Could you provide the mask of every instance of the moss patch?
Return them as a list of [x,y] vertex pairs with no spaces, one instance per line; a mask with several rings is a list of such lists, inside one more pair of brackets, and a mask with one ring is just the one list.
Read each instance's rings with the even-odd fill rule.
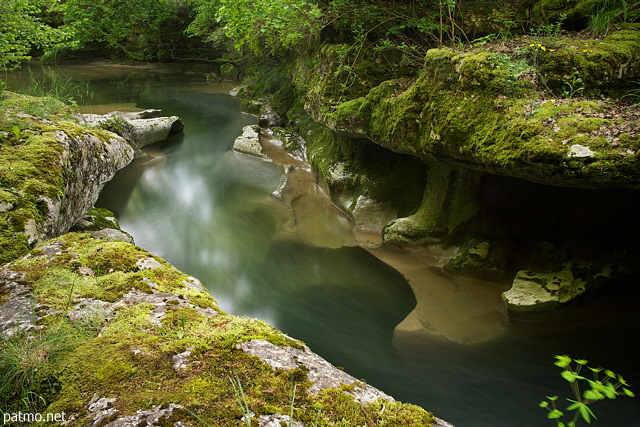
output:
[[[314,109],[317,118],[336,132],[370,139],[390,150],[412,154],[426,160],[435,157],[446,157],[486,172],[514,176],[550,184],[599,186],[605,178],[615,185],[634,185],[638,181],[636,153],[640,138],[633,130],[623,130],[617,133],[617,143],[598,132],[625,122],[640,123],[634,114],[606,119],[601,111],[610,109],[607,101],[551,98],[537,89],[518,69],[517,59],[509,59],[502,55],[487,51],[461,53],[444,49],[432,49],[427,53],[424,70],[418,79],[408,87],[403,87],[398,79],[385,82],[374,88],[365,96],[343,102],[327,113]],[[625,59],[640,58],[636,30],[625,30],[609,38],[621,38]],[[595,157],[580,163],[569,163],[569,147],[574,144],[585,144],[597,153]],[[598,64],[613,73],[617,63],[605,55],[600,55]],[[572,52],[576,50],[568,46],[548,55],[566,64],[562,51]],[[584,79],[587,85],[596,84],[600,75],[586,73]],[[608,42],[602,41],[600,48],[612,54],[618,51]],[[627,76],[614,76],[622,82],[634,74],[634,70]],[[622,140],[626,151],[621,156]]]
[[[110,416],[102,422],[134,414],[138,411],[177,403],[186,409],[175,409],[168,421],[204,422],[217,426],[238,426],[243,415],[230,381],[241,384],[248,405],[256,415],[289,414],[294,390],[293,418],[309,425],[360,425],[373,419],[377,426],[430,425],[434,418],[420,407],[393,402],[376,402],[363,408],[341,389],[314,395],[309,394],[306,372],[300,369],[275,371],[260,359],[237,348],[237,343],[261,338],[279,346],[303,347],[301,343],[290,338],[264,322],[250,318],[231,316],[220,311],[210,295],[186,286],[187,276],[158,258],[156,268],[140,270],[134,260],[153,257],[138,247],[120,242],[110,242],[81,233],[69,233],[40,246],[28,256],[10,265],[11,270],[25,273],[25,281],[33,288],[36,298],[38,322],[46,331],[63,324],[81,338],[62,352],[48,366],[48,380],[57,386],[44,397],[47,406],[37,409],[53,413],[63,411],[74,418],[71,425],[86,425],[96,420],[97,414],[88,407],[99,398],[109,399]],[[103,317],[91,323],[77,313],[89,301],[101,302],[95,307],[112,307]],[[162,293],[163,301],[130,303],[122,299],[124,292],[132,291]],[[4,351],[6,342],[0,342],[0,351]],[[16,401],[12,408],[20,409],[20,402]]]
[[[55,200],[64,198],[65,183],[74,178],[67,175],[75,173],[60,162],[64,147],[56,136],[61,132],[70,136],[89,134],[97,136],[103,140],[108,140],[111,136],[103,130],[88,130],[79,125],[74,118],[74,109],[52,98],[38,98],[4,91],[0,104],[0,264],[16,259],[29,251],[33,242],[49,212],[43,197]],[[25,234],[25,227],[31,222],[32,236]]]

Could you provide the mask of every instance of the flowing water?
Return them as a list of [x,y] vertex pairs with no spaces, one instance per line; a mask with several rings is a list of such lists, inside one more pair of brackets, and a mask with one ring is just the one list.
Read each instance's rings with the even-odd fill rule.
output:
[[[311,185],[305,195],[307,217],[294,233],[279,233],[283,219],[271,195],[285,179],[282,166],[230,152],[234,140],[245,125],[257,122],[255,117],[241,113],[238,100],[226,95],[231,86],[208,85],[201,76],[102,65],[98,66],[71,66],[5,75],[10,89],[45,75],[71,84],[84,95],[77,99],[84,112],[104,113],[112,110],[161,109],[165,115],[180,115],[185,125],[185,132],[149,149],[154,158],[136,161],[120,172],[105,189],[97,205],[111,209],[140,246],[174,264],[178,268],[199,278],[227,312],[261,318],[305,343],[327,360],[403,401],[419,404],[459,427],[534,426],[553,425],[538,404],[546,396],[556,394],[571,397],[552,360],[557,353],[590,359],[594,363],[624,374],[633,389],[640,390],[638,330],[640,326],[638,287],[628,286],[591,304],[541,316],[513,319],[507,332],[480,344],[466,345],[406,332],[416,300],[405,277],[380,260],[398,254],[378,253],[338,243],[349,242],[348,223],[328,205],[319,187]],[[623,398],[593,406],[602,427],[639,425],[640,405],[635,399]],[[439,321],[458,328],[459,315],[454,311],[447,317],[449,300],[438,300],[448,282],[436,280],[423,291],[431,298],[425,309],[437,312]],[[464,286],[456,290],[466,305],[490,291],[495,299],[496,289],[469,294]]]

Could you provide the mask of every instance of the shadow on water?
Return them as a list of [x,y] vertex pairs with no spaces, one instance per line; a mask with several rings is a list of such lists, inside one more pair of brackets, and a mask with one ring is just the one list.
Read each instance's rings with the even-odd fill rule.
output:
[[[559,394],[568,396],[568,388],[552,363],[555,353],[590,358],[594,363],[624,374],[636,392],[640,386],[640,349],[637,343],[639,290],[632,284],[589,305],[534,317],[513,319],[509,331],[492,340],[477,345],[463,345],[436,338],[398,342],[394,348],[394,330],[413,309],[417,301],[403,276],[366,251],[353,247],[331,249],[276,238],[278,223],[265,199],[279,187],[284,177],[280,166],[228,152],[243,126],[256,122],[255,117],[239,113],[239,101],[221,93],[228,89],[209,86],[200,78],[120,68],[71,67],[72,72],[93,94],[84,110],[98,112],[116,106],[132,109],[160,108],[167,115],[179,115],[185,124],[184,134],[152,148],[153,160],[137,162],[126,168],[106,187],[98,204],[116,211],[123,228],[133,235],[137,244],[162,257],[180,269],[199,278],[228,312],[262,318],[285,332],[307,343],[312,349],[336,365],[401,400],[418,404],[460,427],[499,427],[552,425],[537,404],[547,395]],[[634,400],[622,398],[593,408],[602,426],[630,426],[640,419],[640,405]]]

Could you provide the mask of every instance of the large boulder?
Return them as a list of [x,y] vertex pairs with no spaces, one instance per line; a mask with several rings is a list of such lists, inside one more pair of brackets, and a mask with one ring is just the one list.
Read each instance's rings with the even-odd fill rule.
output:
[[70,109],[62,104],[58,110],[44,119],[23,113],[21,106],[31,103],[38,104],[44,103],[43,99],[5,93],[5,123],[20,122],[20,128],[16,125],[11,132],[0,132],[0,236],[0,264],[21,256],[28,252],[34,244],[64,233],[92,207],[106,182],[114,176],[115,172],[128,164],[133,158],[134,151],[125,139],[113,133],[98,129],[89,129],[76,122]]
[[85,125],[99,128],[111,131],[125,138],[134,148],[138,150],[149,145],[167,140],[170,136],[183,131],[184,125],[178,116],[160,117],[161,111],[159,110],[150,109],[138,112],[120,112],[116,111],[104,115],[90,114],[83,114],[82,119]]
[[260,128],[256,125],[250,125],[243,128],[243,132],[234,142],[233,151],[244,154],[265,159],[269,159],[264,151],[262,146],[260,143]]
[[[380,425],[448,426],[420,407],[398,402],[388,395],[336,368],[304,345],[259,320],[229,315],[221,310],[197,279],[180,272],[164,261],[133,245],[77,233],[70,233],[42,244],[28,256],[5,266],[0,271],[0,332],[4,341],[28,349],[44,341],[48,346],[37,347],[40,351],[36,369],[28,390],[39,394],[30,409],[40,412],[64,414],[66,426],[106,425],[113,426],[162,425],[185,426],[205,421],[209,425],[236,425],[242,416],[254,418],[258,425],[272,425],[279,420],[294,425],[311,425],[314,421],[324,425],[363,425],[368,422]],[[0,391],[6,407],[17,413],[23,406],[24,383],[17,382]],[[55,290],[50,274],[56,271]],[[34,359],[28,351],[23,356]]]
[[503,299],[509,311],[517,312],[531,312],[544,311],[557,308],[585,292],[585,283],[574,277],[570,267],[559,271],[547,273],[541,273],[525,270],[520,271],[516,274],[511,289],[503,293]]
[[550,272],[539,272],[528,270],[518,271],[513,281],[512,287],[501,295],[508,311],[516,312],[538,312],[556,309],[581,297],[592,293],[608,282],[612,282],[625,277],[626,270],[616,263],[609,264],[601,263],[587,263],[574,260],[563,263],[560,269]]

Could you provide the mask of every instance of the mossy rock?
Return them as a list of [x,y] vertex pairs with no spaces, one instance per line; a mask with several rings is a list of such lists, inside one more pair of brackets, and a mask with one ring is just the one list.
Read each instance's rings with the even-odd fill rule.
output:
[[[55,99],[34,97],[2,91],[1,109],[4,117],[0,125],[0,264],[13,260],[25,254],[39,241],[67,231],[72,224],[84,212],[75,212],[80,209],[89,209],[91,205],[84,207],[84,198],[90,198],[102,183],[93,181],[104,180],[110,168],[117,169],[127,163],[125,154],[119,159],[107,157],[126,145],[119,139],[122,144],[114,144],[116,136],[104,130],[84,128],[77,122],[77,110]],[[89,166],[94,168],[90,173]]]
[[[67,425],[97,425],[113,422],[140,425],[152,420],[172,425],[176,422],[191,424],[202,422],[217,426],[237,426],[244,413],[238,402],[241,393],[256,418],[289,420],[281,414],[293,414],[295,421],[323,426],[375,424],[393,426],[436,426],[437,420],[423,408],[398,402],[332,366],[298,342],[260,320],[228,315],[219,309],[216,302],[196,280],[138,247],[121,242],[112,242],[81,233],[70,233],[40,245],[26,257],[5,266],[0,275],[0,305],[14,297],[16,286],[34,298],[31,328],[0,341],[0,352],[30,343],[55,341],[65,345],[42,350],[37,366],[37,384],[50,384],[49,389],[21,387],[0,390],[4,405],[3,410],[66,414]],[[339,376],[346,383],[329,386],[316,385],[317,365]],[[308,376],[308,362],[298,363],[302,359],[315,360],[314,376]],[[39,392],[39,398],[30,402],[21,399],[21,394]],[[361,401],[358,396],[373,396]]]
[[[315,92],[308,93],[307,112],[338,134],[353,138],[368,139],[392,151],[410,154],[426,161],[435,158],[448,159],[483,172],[515,177],[552,185],[594,187],[607,186],[638,186],[637,149],[640,139],[634,134],[621,134],[619,138],[634,155],[627,155],[597,132],[615,123],[595,110],[608,108],[605,101],[589,101],[568,98],[559,100],[540,93],[523,72],[521,59],[481,50],[463,53],[445,49],[433,49],[427,52],[424,69],[419,77],[407,85],[404,79],[386,81],[371,89],[368,94],[344,101],[336,106],[322,105],[322,96],[314,100]],[[621,82],[635,77],[637,72],[634,67],[618,69],[625,60],[640,64],[640,32],[630,29],[612,34],[598,46],[602,53],[597,53],[603,72],[584,66],[586,87],[595,86],[604,73]],[[556,60],[570,68],[571,60],[582,56],[573,47],[567,46],[555,52],[549,52],[548,63]],[[572,144],[587,146],[596,153],[593,157],[577,164],[570,151]],[[619,120],[639,121],[636,116],[630,115]],[[589,102],[599,107],[588,107]]]

